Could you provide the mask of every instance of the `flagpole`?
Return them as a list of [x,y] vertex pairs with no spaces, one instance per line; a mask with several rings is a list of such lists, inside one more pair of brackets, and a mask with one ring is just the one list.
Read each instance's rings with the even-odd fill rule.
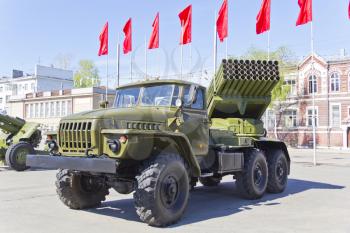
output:
[[132,82],[133,76],[133,72],[132,71],[133,67],[132,60],[132,52],[131,50],[130,57],[130,79]]
[[227,61],[228,58],[228,36],[225,40],[225,57]]
[[192,41],[190,44],[190,74],[192,77]]
[[117,87],[119,87],[120,83],[120,36],[118,32],[118,36],[117,51]]
[[183,76],[183,41],[184,43],[183,36],[184,32],[183,27],[185,25],[181,24],[181,40],[180,55],[180,77],[182,80]]
[[217,66],[217,36],[216,19],[216,11],[214,11],[214,40],[213,51],[213,55],[214,63],[213,61],[214,69],[213,79],[214,89],[214,95],[216,92],[216,86],[215,77]]
[[311,59],[312,79],[312,103],[313,107],[312,116],[313,137],[313,163],[315,167],[317,165],[316,156],[316,123],[315,104],[315,87],[314,83],[316,82],[316,79],[314,67],[314,34],[313,21],[311,21],[310,29],[311,31]]
[[107,52],[107,57],[106,72],[106,84],[105,97],[105,101],[108,101],[108,87],[109,85],[108,80],[109,72],[108,68],[109,58],[108,60],[109,56]]
[[270,31],[269,29],[267,34],[268,48],[268,62],[270,59]]
[[144,54],[145,58],[145,79],[147,79],[147,43],[146,34],[145,36],[144,43],[145,49],[144,53],[146,54]]

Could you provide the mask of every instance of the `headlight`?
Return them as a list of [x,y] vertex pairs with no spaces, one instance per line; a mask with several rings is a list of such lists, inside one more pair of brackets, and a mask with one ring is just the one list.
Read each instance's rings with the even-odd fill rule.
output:
[[108,140],[108,145],[110,150],[115,153],[119,152],[121,145],[120,147],[120,142],[117,140]]

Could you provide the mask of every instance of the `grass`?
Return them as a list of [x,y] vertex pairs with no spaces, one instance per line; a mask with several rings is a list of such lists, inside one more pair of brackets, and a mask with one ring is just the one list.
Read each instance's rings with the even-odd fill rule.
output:
[[4,161],[1,157],[0,160],[0,166],[4,166]]

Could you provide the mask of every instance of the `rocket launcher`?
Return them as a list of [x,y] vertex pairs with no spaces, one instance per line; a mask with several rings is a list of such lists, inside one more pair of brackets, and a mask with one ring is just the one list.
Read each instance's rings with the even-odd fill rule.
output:
[[245,118],[260,119],[266,110],[271,101],[271,93],[273,89],[280,80],[278,64],[278,61],[244,60],[240,60],[224,59],[210,84],[209,88],[207,90],[207,100],[208,114],[209,118]]

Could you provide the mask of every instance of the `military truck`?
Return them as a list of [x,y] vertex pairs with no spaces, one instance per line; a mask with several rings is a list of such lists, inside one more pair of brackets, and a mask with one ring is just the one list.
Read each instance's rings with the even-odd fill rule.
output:
[[4,114],[0,114],[0,158],[5,158],[5,161],[8,166],[17,171],[22,171],[28,169],[25,162],[26,160],[26,155],[30,153],[32,154],[35,152],[33,148],[37,147],[41,140],[41,132],[39,129],[40,124],[37,123],[27,122],[23,119],[16,117],[12,117]]
[[290,171],[290,158],[284,142],[267,139],[261,118],[271,100],[271,91],[279,80],[278,62],[224,60],[208,89],[195,83],[178,80],[151,80],[130,84],[117,88],[115,100],[111,108],[84,112],[63,118],[60,123],[57,139],[49,142],[50,156],[28,155],[27,162],[30,166],[59,169],[56,184],[58,196],[64,204],[73,209],[93,208],[101,204],[111,188],[122,194],[134,193],[136,211],[141,220],[152,226],[163,227],[177,222],[183,214],[187,205],[190,190],[200,181],[204,186],[217,186],[224,176],[231,175],[236,181],[236,186],[243,198],[260,199],[265,192],[280,193],[286,188],[288,175]]

